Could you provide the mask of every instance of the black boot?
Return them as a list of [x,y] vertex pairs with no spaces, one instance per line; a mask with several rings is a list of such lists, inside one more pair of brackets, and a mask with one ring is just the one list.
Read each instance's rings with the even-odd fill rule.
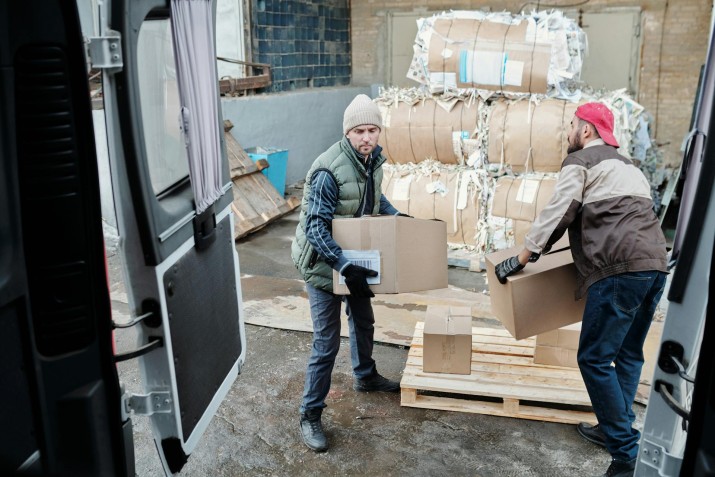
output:
[[317,452],[322,452],[328,449],[326,437],[323,430],[321,421],[322,409],[309,409],[302,413],[300,417],[300,429],[304,443],[311,449]]
[[354,384],[353,388],[357,391],[362,392],[369,392],[373,391],[384,392],[399,392],[400,388],[400,384],[396,381],[392,381],[380,375],[379,373],[375,372],[374,374],[363,379],[355,378]]
[[605,474],[602,475],[602,477],[633,477],[636,462],[636,458],[628,462],[625,462],[614,460],[613,459]]
[[592,426],[587,423],[579,423],[577,426],[577,430],[580,435],[585,439],[594,444],[604,447],[606,447],[605,440],[605,436],[599,425],[599,424]]

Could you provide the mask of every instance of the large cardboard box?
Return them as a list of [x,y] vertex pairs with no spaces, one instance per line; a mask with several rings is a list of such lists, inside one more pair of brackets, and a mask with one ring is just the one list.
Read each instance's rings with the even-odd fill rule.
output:
[[[370,259],[369,263],[352,259],[353,262],[380,271],[377,279],[368,281],[371,289],[374,293],[404,293],[444,288],[448,287],[446,225],[443,221],[394,216],[365,216],[358,218],[336,219],[332,222],[333,238],[348,256],[354,251],[372,251],[379,259],[379,267],[376,260]],[[350,294],[347,285],[341,283],[342,277],[334,270],[333,277],[333,292],[341,295]]]
[[495,266],[503,260],[516,255],[523,249],[523,245],[495,252],[486,256],[487,270],[491,304],[493,313],[516,339],[522,339],[581,321],[586,300],[575,301],[577,274],[570,250],[564,250],[541,256],[537,262],[528,264],[524,270],[508,278],[506,284],[500,284],[495,275]]
[[471,308],[467,307],[458,307],[439,305],[431,305],[427,307],[423,336],[423,371],[434,373],[471,374],[472,330]]
[[534,357],[533,363],[578,368],[577,356],[581,327],[581,322],[537,335]]

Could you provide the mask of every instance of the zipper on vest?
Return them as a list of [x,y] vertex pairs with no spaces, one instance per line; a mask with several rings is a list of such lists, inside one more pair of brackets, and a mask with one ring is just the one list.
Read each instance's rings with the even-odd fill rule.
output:
[[308,268],[311,269],[315,266],[319,257],[317,251],[316,251],[313,249],[311,257],[308,264]]

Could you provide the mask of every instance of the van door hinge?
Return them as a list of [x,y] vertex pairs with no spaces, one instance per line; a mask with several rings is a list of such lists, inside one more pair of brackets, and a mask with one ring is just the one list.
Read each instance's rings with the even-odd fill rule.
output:
[[122,70],[123,66],[123,61],[121,43],[121,36],[119,32],[107,29],[103,36],[94,37],[90,37],[88,45],[90,60],[93,67],[99,69],[106,69],[110,72],[117,72]]
[[682,462],[682,458],[675,454],[671,454],[662,446],[644,439],[641,441],[640,450],[639,461],[646,466],[658,471],[660,475],[679,475],[680,469]]
[[132,412],[136,415],[149,416],[160,413],[172,413],[172,401],[170,392],[153,392],[148,394],[133,394],[125,393],[123,397],[123,408],[124,414],[128,416]]

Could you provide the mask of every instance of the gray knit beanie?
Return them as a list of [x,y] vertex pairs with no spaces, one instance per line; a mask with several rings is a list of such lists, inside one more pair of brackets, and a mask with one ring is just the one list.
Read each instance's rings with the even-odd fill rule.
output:
[[358,94],[348,106],[344,112],[343,127],[344,134],[346,134],[352,129],[361,125],[374,125],[382,129],[382,117],[378,107],[366,94]]

